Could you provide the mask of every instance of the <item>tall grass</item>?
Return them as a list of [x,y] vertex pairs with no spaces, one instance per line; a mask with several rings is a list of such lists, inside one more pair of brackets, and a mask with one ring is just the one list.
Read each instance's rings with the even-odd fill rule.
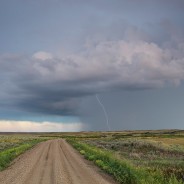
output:
[[0,152],[0,171],[1,171],[7,167],[8,165],[9,167],[10,162],[22,153],[29,149],[38,143],[44,140],[42,139],[34,139],[36,140],[32,140],[28,142],[23,143],[20,145],[16,147],[6,149],[6,150]]
[[173,176],[169,178],[165,178],[159,170],[151,170],[149,171],[143,168],[134,166],[129,162],[127,160],[117,159],[112,152],[104,150],[101,149],[94,146],[89,145],[76,140],[77,139],[67,139],[68,142],[75,148],[80,151],[80,153],[84,155],[85,158],[92,161],[98,166],[106,172],[113,176],[117,181],[123,184],[181,184],[184,182],[178,180]]

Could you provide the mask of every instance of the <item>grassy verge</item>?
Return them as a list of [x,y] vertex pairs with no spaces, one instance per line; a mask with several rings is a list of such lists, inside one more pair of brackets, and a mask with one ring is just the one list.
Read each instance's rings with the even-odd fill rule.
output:
[[166,144],[156,141],[148,139],[136,138],[122,138],[124,139],[112,140],[114,139],[88,140],[83,140],[83,142],[97,147],[103,149],[113,152],[119,156],[119,158],[125,159],[132,163],[133,165],[137,167],[141,167],[148,170],[156,170],[160,171],[165,178],[169,178],[173,176],[173,175],[179,180],[183,180],[184,183],[184,150],[182,145]]
[[16,147],[6,149],[0,152],[0,171],[1,171],[7,167],[8,165],[9,167],[10,162],[18,156],[27,150],[31,148],[35,145],[42,141],[44,141],[44,138],[43,140],[41,139],[34,139],[36,140],[32,140],[28,142],[23,143],[20,145]]
[[85,143],[83,143],[75,139],[67,139],[67,141],[83,155],[87,159],[92,161],[98,166],[106,172],[113,176],[119,183],[126,184],[178,184],[183,184],[183,182],[176,179],[175,176],[170,176],[172,177],[167,178],[163,176],[161,171],[157,170],[151,170],[153,169],[148,170],[141,167],[137,167],[131,164],[128,160],[123,159],[119,159],[113,154],[114,153],[109,151],[103,150],[94,146],[89,145]]

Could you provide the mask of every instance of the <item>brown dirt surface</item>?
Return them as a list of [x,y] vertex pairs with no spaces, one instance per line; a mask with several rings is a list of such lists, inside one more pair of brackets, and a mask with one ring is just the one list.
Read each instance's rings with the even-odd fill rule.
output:
[[80,154],[69,145],[66,141],[61,139],[51,140],[39,144],[32,149],[28,151],[20,156],[12,163],[10,167],[0,173],[0,184],[115,184],[112,178],[105,174],[96,167],[90,162],[86,161]]

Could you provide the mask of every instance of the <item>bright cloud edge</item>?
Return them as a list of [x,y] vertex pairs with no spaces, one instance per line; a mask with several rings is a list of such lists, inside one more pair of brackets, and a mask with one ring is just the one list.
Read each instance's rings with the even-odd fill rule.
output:
[[53,122],[45,121],[41,122],[29,121],[25,121],[7,120],[0,120],[0,132],[78,132],[84,130],[85,127],[83,123],[79,122]]

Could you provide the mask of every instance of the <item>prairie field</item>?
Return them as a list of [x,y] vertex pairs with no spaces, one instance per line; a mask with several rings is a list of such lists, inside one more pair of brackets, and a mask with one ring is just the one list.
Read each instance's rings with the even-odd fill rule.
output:
[[68,139],[80,152],[82,154],[89,160],[91,160],[105,171],[114,176],[115,179],[121,183],[184,183],[184,131],[176,130],[161,130],[157,131],[135,131],[113,132],[98,132],[78,134],[69,135]]
[[128,131],[106,132],[85,132],[51,133],[46,133],[12,134],[13,133],[5,134],[0,134],[0,170],[4,170],[12,161],[16,157],[40,142],[53,139],[59,140],[64,139],[76,149],[77,149],[84,158],[92,162],[102,170],[102,172],[107,173],[118,183],[131,184],[184,184],[184,131],[180,130],[148,130],[146,131]]
[[0,171],[8,167],[11,162],[14,159],[22,153],[29,149],[38,143],[42,141],[47,140],[46,138],[40,138],[39,135],[35,134],[27,134],[9,133],[1,133],[0,136]]

